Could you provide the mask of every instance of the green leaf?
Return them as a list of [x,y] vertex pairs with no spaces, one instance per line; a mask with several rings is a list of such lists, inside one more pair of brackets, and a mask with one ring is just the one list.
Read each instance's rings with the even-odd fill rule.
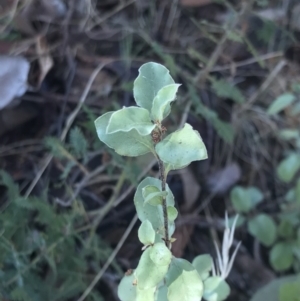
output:
[[280,287],[279,298],[280,301],[300,301],[300,290],[299,281],[294,281],[296,282],[286,283],[284,284]]
[[171,165],[172,170],[176,165],[176,168],[182,168],[188,165],[193,161],[199,160],[203,160],[207,158],[207,151],[205,146],[198,132],[193,130],[192,126],[186,123],[182,129],[176,131],[168,136],[156,145],[156,151],[161,160],[165,163]]
[[163,285],[158,288],[155,298],[155,301],[166,301],[167,299],[167,295],[168,289],[166,285]]
[[259,240],[260,243],[266,246],[271,246],[274,242],[277,236],[276,228],[276,224],[275,223],[271,217],[265,214],[259,214],[251,219],[248,223],[248,232],[252,235]]
[[151,288],[147,289],[141,289],[138,287],[137,286],[136,293],[136,297],[135,301],[155,301],[155,295],[156,287]]
[[177,217],[178,216],[178,212],[176,208],[172,206],[168,206],[167,209],[168,218],[170,221],[174,221]]
[[138,265],[134,273],[137,280],[137,285],[139,289],[147,289],[155,287],[165,276],[168,270],[169,266],[167,265],[156,265],[151,259],[150,255],[153,247],[148,247],[143,253],[141,257]]
[[275,271],[283,271],[287,270],[292,267],[293,261],[293,250],[292,245],[289,244],[284,242],[279,242],[273,246],[270,252],[270,262]]
[[221,80],[213,80],[212,83],[212,88],[216,93],[219,97],[228,98],[238,103],[244,103],[245,101],[245,99],[240,90],[236,87],[232,85],[225,80],[223,79],[219,79]]
[[250,301],[287,301],[285,300],[279,300],[279,296],[280,290],[283,284],[292,282],[297,280],[298,275],[291,275],[287,276],[281,277],[272,281],[268,284],[264,286],[256,292]]
[[204,289],[203,298],[207,300],[208,301],[220,301],[224,300],[229,296],[230,292],[230,288],[226,282],[225,280],[218,276],[212,276],[214,277],[210,277],[204,281]]
[[277,174],[280,180],[286,183],[289,183],[294,177],[300,168],[300,158],[299,154],[295,153],[291,153],[290,155],[280,162],[277,168]]
[[240,186],[235,186],[231,191],[230,195],[230,199],[234,208],[237,212],[246,213],[250,211],[252,209],[259,203],[263,200],[263,195],[260,190],[255,187],[244,188]]
[[300,204],[300,177],[297,181],[295,189],[295,198],[296,202]]
[[134,129],[142,136],[150,135],[155,126],[151,121],[149,111],[143,108],[133,107],[126,107],[113,113],[110,118],[106,131],[107,134],[110,134],[118,132],[128,132]]
[[119,132],[111,134],[106,134],[106,129],[110,118],[113,112],[108,112],[96,119],[95,124],[98,136],[101,141],[111,148],[112,148],[119,154],[125,156],[133,156],[133,157],[142,155],[151,152],[155,153],[151,137],[150,136],[143,136],[139,134],[136,130],[132,130],[128,132]]
[[151,248],[150,253],[150,257],[154,264],[161,266],[162,265],[169,265],[171,261],[172,257],[172,253],[170,251],[166,246],[165,243],[155,243]]
[[286,140],[296,139],[299,138],[299,131],[295,129],[286,129],[284,130],[280,130],[278,134],[281,139]]
[[175,99],[177,91],[180,85],[181,84],[171,84],[160,89],[154,99],[151,111],[151,116],[153,121],[156,122],[156,121],[160,122],[166,117],[167,117],[171,110],[170,103]]
[[290,219],[282,219],[278,227],[278,232],[279,236],[280,236],[284,238],[289,239],[293,237],[294,232],[294,228],[292,224],[289,220]]
[[155,186],[148,185],[142,189],[143,199],[144,197],[145,204],[147,203],[153,206],[161,205],[162,203],[162,198],[167,196],[167,192],[166,191],[162,192],[161,189],[160,189]]
[[[148,220],[150,221],[155,231],[159,237],[164,237],[164,226],[163,211],[162,206],[153,206],[145,202],[143,195],[143,189],[147,186],[155,186],[160,190],[162,184],[160,180],[152,177],[146,177],[138,186],[134,198],[134,202],[137,212],[138,217],[141,221]],[[166,189],[167,193],[166,200],[167,206],[174,206],[174,197],[171,191],[166,184]],[[169,221],[168,225],[169,227],[169,233],[170,237],[174,232],[175,228],[174,222]]]
[[200,276],[202,280],[204,280],[209,276],[209,272],[212,270],[213,264],[213,260],[211,256],[212,255],[206,254],[202,255],[200,255],[194,258],[192,264],[195,268]]
[[194,268],[191,263],[183,259],[173,258],[168,272],[166,278],[166,283],[168,287],[168,292],[167,296],[169,301],[197,301],[201,300],[203,293],[203,283],[198,273]]
[[88,143],[85,137],[79,127],[76,126],[75,128],[71,129],[70,134],[70,143],[75,153],[78,157],[83,157],[86,155],[88,147]]
[[133,91],[135,100],[138,105],[146,109],[151,112],[153,101],[157,95],[160,89],[164,87],[175,83],[173,79],[169,73],[169,70],[162,65],[154,62],[150,62],[141,66],[139,70],[139,75],[134,82],[134,87]]
[[151,223],[147,220],[144,220],[140,226],[138,232],[139,241],[145,245],[150,245],[154,243],[155,239],[155,232],[153,228]]
[[125,275],[122,279],[118,287],[118,296],[121,300],[122,301],[136,301],[136,286],[132,284],[135,280],[135,277],[133,273],[130,275]]
[[267,111],[268,114],[273,115],[271,114],[276,114],[278,113],[293,103],[293,102],[296,98],[295,95],[294,95],[290,93],[286,93],[281,95],[277,98],[275,100],[269,107]]

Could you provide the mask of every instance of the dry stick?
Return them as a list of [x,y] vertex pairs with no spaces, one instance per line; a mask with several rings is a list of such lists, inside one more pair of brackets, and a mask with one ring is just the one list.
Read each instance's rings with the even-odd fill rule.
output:
[[248,59],[238,62],[233,62],[230,64],[222,66],[216,66],[210,70],[212,71],[210,72],[223,71],[228,70],[232,68],[232,66],[237,67],[241,67],[256,63],[259,61],[263,61],[268,60],[275,58],[281,57],[283,56],[283,52],[279,51],[277,52],[273,52],[262,55],[261,56]]
[[96,276],[89,286],[82,295],[77,301],[81,301],[85,300],[85,299],[93,289],[94,287],[101,278],[116,256],[122,246],[130,233],[137,220],[137,215],[135,215],[128,227],[121,238],[118,244],[102,268]]
[[90,26],[86,29],[86,32],[89,31],[96,26],[100,25],[102,23],[114,15],[135,2],[137,1],[135,0],[130,0],[126,3],[121,2],[116,8],[109,13],[103,17],[102,18],[98,18],[95,23]]
[[280,72],[287,63],[283,58],[282,60],[280,60],[273,70],[266,79],[260,87],[249,99],[241,108],[239,111],[240,112],[244,110],[249,109],[251,106],[257,99],[262,92],[266,90],[271,83]]
[[[93,83],[96,77],[101,70],[108,62],[104,63],[102,63],[98,65],[98,67],[94,70],[89,79],[81,97],[76,107],[67,120],[63,131],[60,137],[60,141],[64,141],[70,128],[72,125],[84,103],[90,90]],[[25,194],[25,199],[29,196],[46,169],[52,160],[53,159],[53,155],[49,154],[46,158],[44,163],[42,167],[39,171],[36,176],[27,190]]]

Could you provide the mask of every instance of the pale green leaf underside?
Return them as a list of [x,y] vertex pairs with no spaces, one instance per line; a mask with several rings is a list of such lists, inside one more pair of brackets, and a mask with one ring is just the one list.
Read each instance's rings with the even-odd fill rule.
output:
[[191,263],[183,259],[173,258],[168,272],[166,278],[166,283],[168,287],[168,301],[197,301],[201,300],[203,292],[203,283],[198,273],[194,268]]
[[205,146],[198,132],[193,130],[192,126],[186,123],[182,129],[176,131],[168,136],[156,145],[156,151],[160,158],[163,162],[170,165],[171,167],[176,166],[179,170],[179,168],[183,168],[192,162],[192,161],[203,160],[207,158],[207,151]]
[[128,132],[134,129],[142,136],[150,135],[155,126],[151,121],[149,111],[143,108],[133,107],[127,107],[114,112],[111,116],[107,128],[106,133],[109,134],[115,133],[120,131],[123,132]]
[[153,101],[157,94],[160,89],[175,82],[169,73],[169,70],[162,65],[154,62],[150,62],[145,64],[140,67],[139,71],[139,75],[134,82],[134,86],[133,90],[134,96],[136,102],[139,106],[144,108],[151,112],[152,105]]
[[300,158],[299,154],[295,153],[292,153],[285,158],[285,159],[280,162],[277,168],[277,174],[280,180],[284,182],[289,183],[294,177],[300,168]]
[[165,243],[161,242],[162,243],[155,243],[151,248],[150,253],[150,257],[154,264],[161,266],[164,265],[169,265],[171,261],[172,257],[172,254],[170,250],[166,247]]
[[151,185],[144,187],[142,190],[143,197],[146,205],[146,203],[147,203],[153,206],[162,205],[162,198],[167,196],[167,192],[166,191],[162,192],[160,189],[155,186],[149,186]]
[[226,299],[230,293],[230,288],[226,282],[225,280],[218,276],[212,276],[214,277],[209,277],[204,283],[204,291],[203,296],[205,300],[210,301],[221,301]]
[[132,130],[128,132],[119,132],[111,134],[106,134],[106,129],[110,118],[113,112],[108,112],[101,116],[95,120],[95,124],[98,136],[101,141],[111,148],[112,148],[119,154],[125,156],[131,156],[133,157],[142,155],[150,152],[154,152],[154,149],[151,137],[149,136],[143,136],[139,134],[136,130]]
[[119,297],[121,301],[136,301],[136,286],[132,285],[135,279],[135,277],[133,273],[130,275],[125,275],[122,279],[118,287],[118,297]]
[[292,104],[295,99],[296,99],[295,95],[289,93],[285,93],[285,94],[280,95],[270,106],[267,111],[268,114],[276,114],[278,113],[287,107],[291,104]]
[[202,254],[204,255],[200,255],[194,258],[192,264],[195,268],[203,280],[203,278],[205,278],[208,273],[212,270],[213,264],[213,260],[211,256],[212,255],[206,254]]
[[155,295],[156,287],[151,288],[142,290],[138,287],[137,286],[136,293],[136,300],[134,301],[155,301]]
[[139,289],[147,289],[155,287],[165,276],[168,270],[168,265],[157,265],[151,260],[150,256],[152,247],[148,247],[143,253],[141,257],[138,265],[134,273],[137,280],[137,285]]
[[144,220],[140,226],[138,232],[139,241],[145,245],[149,245],[154,243],[155,239],[155,232],[153,228],[151,223],[147,220]]
[[178,216],[178,212],[176,208],[172,206],[168,206],[167,208],[168,218],[170,221],[174,221],[177,217]]
[[151,111],[151,117],[153,121],[157,121],[161,122],[170,112],[170,104],[175,98],[180,84],[171,84],[160,89],[154,99]]
[[[147,203],[145,203],[142,191],[143,191],[143,188],[149,185],[151,186],[155,186],[159,189],[161,189],[161,181],[158,179],[150,177],[146,177],[138,186],[134,198],[134,202],[137,212],[138,217],[141,221],[148,220],[150,221],[155,231],[159,237],[164,237],[164,226],[163,213],[162,206],[153,206]],[[168,194],[166,197],[166,201],[168,206],[174,206],[174,197],[171,191],[166,184],[166,190]],[[168,226],[169,224],[169,229],[170,237],[174,233],[175,227],[174,222],[169,221]]]

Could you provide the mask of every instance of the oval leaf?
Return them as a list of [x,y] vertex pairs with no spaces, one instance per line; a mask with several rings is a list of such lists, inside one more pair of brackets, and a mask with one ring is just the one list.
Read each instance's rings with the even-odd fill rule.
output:
[[204,279],[208,277],[209,273],[212,269],[213,265],[213,260],[211,256],[212,255],[206,254],[202,255],[200,255],[194,258],[192,265],[194,266],[201,278],[202,279]]
[[220,301],[224,300],[229,296],[230,292],[230,288],[226,282],[225,280],[218,276],[213,276],[205,280],[204,285],[204,291],[203,296],[205,300],[210,301]]
[[260,214],[252,218],[248,223],[248,232],[259,240],[260,243],[266,246],[269,246],[273,244],[276,238],[277,234],[276,229],[276,225],[272,218],[269,216],[265,214]]
[[150,253],[150,257],[154,264],[159,265],[169,265],[171,261],[172,255],[172,254],[168,248],[166,247],[165,243],[155,243],[151,248]]
[[[285,283],[290,283],[297,280],[298,275],[291,275],[289,276],[285,276],[278,279],[276,279],[272,281],[268,284],[259,289],[250,300],[251,301],[270,301],[268,300],[275,301],[279,301],[279,295],[280,289]],[[285,300],[280,300],[281,301],[287,301]]]
[[235,210],[240,213],[247,213],[263,200],[263,195],[260,190],[255,187],[252,187],[244,188],[240,186],[235,186],[231,191],[230,195],[230,199],[232,203]]
[[[163,211],[162,206],[153,206],[145,202],[143,195],[143,189],[147,186],[156,186],[160,190],[162,184],[160,180],[152,177],[148,177],[143,180],[138,186],[134,198],[134,202],[137,212],[138,217],[141,221],[148,220],[150,221],[159,239],[164,236],[164,226]],[[174,206],[174,197],[167,184],[166,189],[167,193],[166,200],[168,206]],[[175,227],[174,222],[168,221],[169,231],[170,236],[174,233]]]
[[287,93],[280,95],[270,106],[267,111],[268,114],[276,114],[278,113],[293,103],[293,102],[296,98],[293,94]]
[[178,216],[178,212],[176,208],[172,206],[168,206],[167,209],[168,218],[170,221],[174,221],[177,217]]
[[128,132],[134,129],[138,131],[139,134],[143,136],[149,135],[156,126],[151,121],[149,112],[145,109],[136,107],[127,107],[129,108],[124,108],[117,111],[112,114],[109,121],[106,132],[108,134],[119,132]]
[[168,301],[197,301],[201,300],[203,293],[203,283],[198,273],[194,268],[191,263],[183,259],[173,258],[168,272],[166,278],[166,283],[168,287]]
[[143,290],[155,287],[165,276],[168,270],[168,265],[157,265],[151,260],[150,256],[152,247],[148,247],[143,253],[141,257],[138,265],[134,273],[137,280],[137,284],[138,288]]
[[149,136],[143,136],[139,134],[136,130],[132,130],[128,132],[119,132],[111,134],[106,134],[106,129],[110,118],[113,112],[108,112],[96,119],[95,122],[96,129],[99,139],[111,148],[112,148],[119,154],[125,156],[131,156],[133,157],[142,155],[150,152],[154,152],[154,149],[151,137]]
[[153,206],[161,205],[162,203],[162,198],[167,196],[167,192],[166,191],[162,192],[160,189],[155,186],[152,186],[151,185],[144,187],[142,190],[142,192],[145,203],[147,203]]
[[288,156],[288,157],[281,161],[277,168],[277,174],[280,180],[286,183],[289,183],[294,177],[300,168],[300,157],[298,154],[294,153],[293,153]]
[[136,293],[136,297],[135,301],[155,301],[155,295],[156,287],[151,288],[147,289],[141,289],[138,287],[137,286]]
[[133,273],[130,275],[125,275],[122,279],[118,287],[118,297],[119,297],[121,301],[136,301],[136,286],[132,284],[135,280],[135,277]]
[[171,84],[160,89],[157,94],[153,101],[153,103],[151,111],[151,116],[152,120],[156,122],[156,121],[161,122],[163,119],[167,117],[170,112],[171,108],[170,109],[170,104],[175,98],[180,84]]
[[176,131],[168,136],[156,145],[156,151],[160,158],[163,162],[169,164],[178,168],[182,168],[188,165],[193,161],[199,160],[203,160],[207,158],[207,151],[205,146],[198,132],[193,130],[192,126],[186,123],[182,129]]
[[134,82],[133,94],[136,102],[139,106],[144,108],[151,112],[153,101],[160,89],[168,85],[175,83],[173,79],[169,73],[169,70],[162,65],[154,62],[150,62],[141,66],[139,70],[139,75]]
[[292,267],[293,261],[293,250],[292,246],[287,243],[281,242],[279,242],[273,246],[270,252],[270,262],[275,271],[283,271],[287,270]]
[[154,243],[155,239],[155,232],[153,228],[151,223],[147,220],[144,220],[140,226],[138,232],[139,241],[145,245],[150,245]]

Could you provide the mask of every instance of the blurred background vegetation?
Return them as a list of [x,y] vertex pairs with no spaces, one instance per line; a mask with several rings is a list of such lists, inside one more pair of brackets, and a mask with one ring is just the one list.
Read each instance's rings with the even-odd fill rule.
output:
[[[239,226],[236,233],[236,243],[243,242],[228,280],[232,290],[228,300],[285,301],[299,300],[300,290],[296,280],[300,270],[300,6],[298,0],[98,0],[0,0],[0,7],[0,161],[0,299],[15,301],[117,300],[117,286],[125,271],[136,266],[142,247],[138,241],[133,196],[137,183],[147,175],[157,176],[157,167],[150,155],[135,159],[118,156],[96,139],[94,119],[105,112],[134,104],[132,93],[133,81],[143,63],[153,61],[163,64],[169,69],[176,82],[183,83],[165,127],[175,129],[187,121],[200,132],[208,150],[209,158],[181,171],[172,172],[168,179],[180,212],[173,249],[174,255],[190,259],[207,252],[215,256],[213,240],[219,243],[222,237],[225,211],[231,216],[239,213]],[[23,72],[29,84],[26,93],[17,93],[15,85],[19,86]],[[16,56],[22,56],[24,62],[15,61]]]

